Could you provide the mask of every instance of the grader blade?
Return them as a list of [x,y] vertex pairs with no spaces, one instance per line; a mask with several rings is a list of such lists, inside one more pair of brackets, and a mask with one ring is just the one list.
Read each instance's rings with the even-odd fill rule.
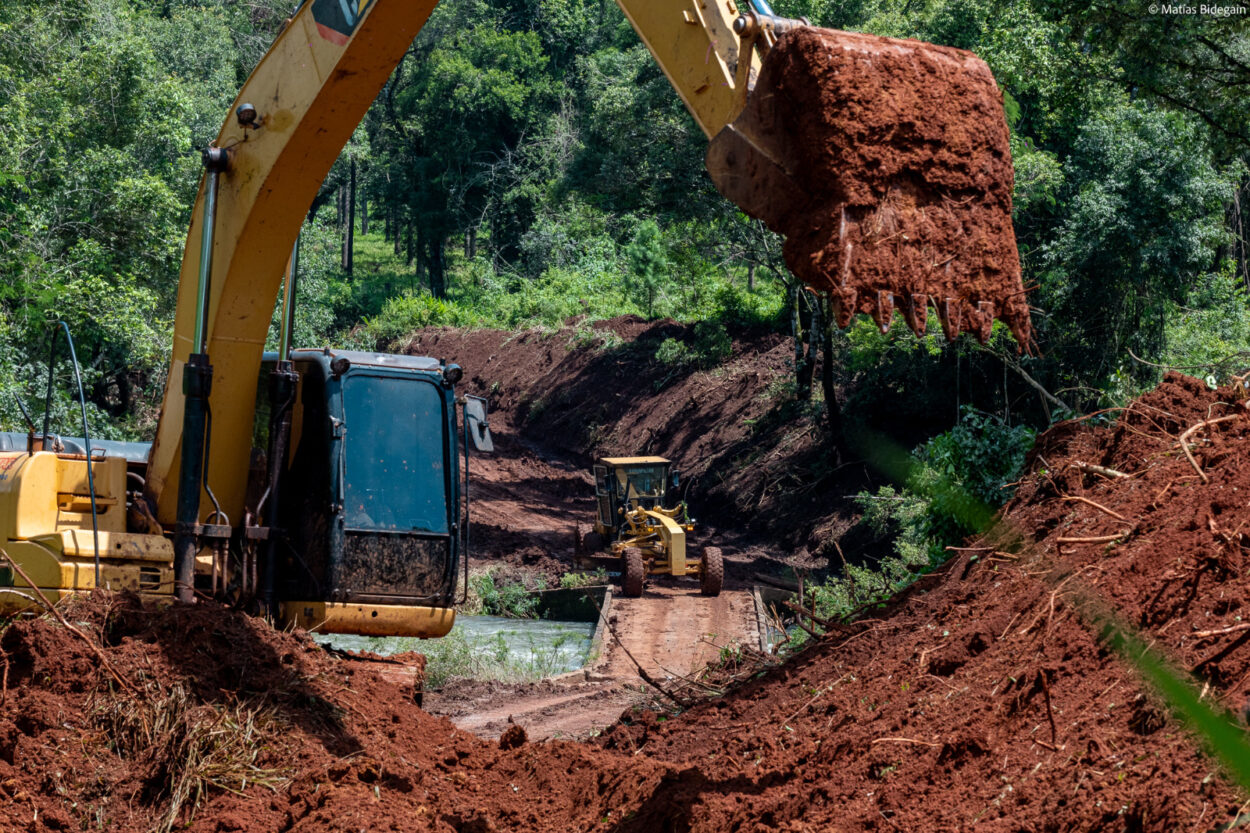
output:
[[794,274],[814,289],[830,293],[839,326],[846,327],[855,313],[868,314],[885,331],[897,310],[918,335],[924,334],[930,304],[949,340],[966,330],[986,342],[995,317],[1005,321],[1024,350],[1030,346],[1030,323],[1012,222],[1013,172],[1001,95],[986,64],[969,52],[917,42],[806,27],[782,36],[768,54],[743,112],[711,141],[706,165],[720,192],[785,237],[784,257]]

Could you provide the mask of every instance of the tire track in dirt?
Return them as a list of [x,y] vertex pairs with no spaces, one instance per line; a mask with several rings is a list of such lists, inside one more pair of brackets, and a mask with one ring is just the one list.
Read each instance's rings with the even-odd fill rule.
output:
[[605,636],[605,655],[597,669],[610,676],[621,678],[638,677],[630,653],[654,678],[685,676],[716,659],[720,647],[734,642],[758,645],[759,638],[752,595],[748,589],[726,589],[717,597],[701,596],[696,582],[650,577],[640,598],[614,597],[611,610],[612,634]]

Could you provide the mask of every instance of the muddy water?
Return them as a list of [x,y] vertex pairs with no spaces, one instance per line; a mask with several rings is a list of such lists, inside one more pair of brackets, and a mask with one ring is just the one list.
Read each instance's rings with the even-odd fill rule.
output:
[[[508,618],[491,616],[458,615],[452,632],[448,638],[463,638],[475,652],[483,652],[518,667],[540,667],[549,675],[578,669],[586,663],[595,623]],[[337,635],[313,635],[319,643],[344,650],[367,651],[385,656],[408,651],[427,652],[431,647],[430,641],[401,637],[374,637]]]

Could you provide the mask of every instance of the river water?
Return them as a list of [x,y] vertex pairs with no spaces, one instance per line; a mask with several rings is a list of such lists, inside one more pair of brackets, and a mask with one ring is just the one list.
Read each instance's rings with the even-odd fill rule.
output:
[[318,643],[343,650],[372,652],[383,656],[409,651],[440,654],[448,646],[455,646],[496,665],[520,669],[524,676],[544,677],[575,670],[585,665],[596,623],[509,618],[490,616],[458,615],[445,647],[439,640],[422,640],[406,637],[374,637],[351,635],[312,635]]

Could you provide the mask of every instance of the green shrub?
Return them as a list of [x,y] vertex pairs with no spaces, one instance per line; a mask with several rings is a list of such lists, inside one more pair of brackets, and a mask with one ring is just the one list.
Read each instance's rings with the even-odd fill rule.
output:
[[657,349],[655,355],[656,360],[662,364],[674,366],[683,366],[693,363],[694,353],[683,341],[670,337],[664,340]]
[[920,448],[917,455],[924,466],[933,470],[939,478],[961,487],[964,492],[994,507],[1001,505],[1010,495],[1005,486],[1016,479],[1023,467],[1026,453],[1033,445],[1035,431],[1024,425],[1008,425],[996,416],[983,413],[970,406],[964,406],[959,422],[949,431],[933,438]]
[[[497,585],[493,570],[471,578],[470,584],[480,603],[480,613],[487,615],[493,615],[514,618],[536,618],[539,600],[523,583],[509,583]],[[544,589],[544,583],[540,578],[537,589]]]
[[608,578],[606,570],[601,567],[592,573],[582,572],[567,573],[560,577],[560,589],[576,589],[607,584]]
[[655,357],[660,363],[678,368],[689,367],[708,369],[721,363],[732,354],[732,340],[722,325],[712,321],[701,321],[695,324],[692,344],[673,338],[666,338],[656,350]]
[[854,499],[863,512],[861,521],[877,535],[890,540],[891,550],[870,565],[848,565],[844,573],[811,587],[808,600],[822,617],[840,620],[862,606],[883,601],[919,577],[947,560],[946,548],[987,525],[994,509],[1011,496],[1005,486],[1019,475],[1035,433],[1026,426],[1013,426],[966,407],[958,424],[915,450],[904,487],[881,486],[876,493],[860,492]]

